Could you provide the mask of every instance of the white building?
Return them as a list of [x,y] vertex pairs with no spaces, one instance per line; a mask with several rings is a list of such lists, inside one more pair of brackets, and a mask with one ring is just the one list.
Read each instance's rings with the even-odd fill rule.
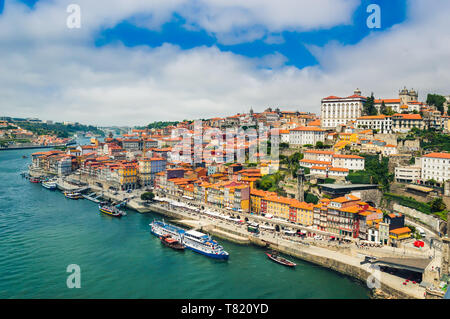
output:
[[350,121],[354,121],[362,115],[363,105],[366,101],[366,97],[361,96],[361,92],[357,89],[352,96],[346,97],[342,97],[330,96],[322,99],[321,104],[321,124],[323,128],[335,128],[341,125],[345,125]]
[[398,153],[397,150],[397,145],[387,144],[382,147],[382,152],[383,156],[388,156],[393,155]]
[[324,142],[325,140],[326,131],[320,128],[316,127],[298,127],[289,131],[289,144],[292,146],[298,146],[305,145],[309,144],[314,145],[318,142]]
[[279,130],[280,138],[281,139],[281,143],[289,143],[289,137],[290,133],[289,130],[281,130],[283,129]]
[[404,183],[417,183],[420,181],[421,177],[421,167],[417,166],[399,166],[395,167],[395,179],[397,182]]
[[380,133],[385,133],[389,134],[392,133],[392,120],[390,116],[381,115],[378,115],[374,116],[364,116],[360,117],[356,120],[356,124],[357,128],[363,128],[367,129],[376,130]]
[[349,155],[333,154],[332,167],[343,168],[350,170],[364,170],[365,168],[365,159],[362,157],[355,155]]
[[424,123],[423,119],[420,114],[394,114],[392,117],[392,131],[395,132],[405,133],[409,132],[412,128],[424,129]]
[[398,99],[375,99],[374,101],[374,105],[377,109],[380,114],[380,109],[383,101],[387,109],[391,108],[390,109],[395,112],[401,112],[400,105],[401,107],[401,100],[400,98]]
[[305,151],[304,152],[304,159],[308,160],[323,161],[328,162],[332,162],[333,155],[336,154],[332,151],[314,150],[307,150]]
[[348,176],[349,170],[344,168],[322,167],[324,166],[312,166],[310,169],[310,173],[313,175],[317,175],[325,177],[344,177]]
[[425,182],[431,179],[433,179],[439,182],[444,182],[450,179],[450,153],[430,153],[422,157],[421,176],[422,181]]

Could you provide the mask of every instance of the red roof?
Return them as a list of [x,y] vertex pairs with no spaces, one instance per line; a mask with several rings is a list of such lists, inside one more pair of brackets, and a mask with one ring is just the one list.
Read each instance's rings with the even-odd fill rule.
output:
[[404,114],[396,113],[398,114],[394,114],[393,117],[402,117],[404,119],[419,120],[423,119],[422,118],[420,114]]
[[326,131],[318,127],[298,127],[290,130],[291,132],[294,131],[317,131],[324,132]]
[[424,155],[424,157],[431,158],[437,158],[446,159],[450,159],[450,153],[430,153],[426,155]]

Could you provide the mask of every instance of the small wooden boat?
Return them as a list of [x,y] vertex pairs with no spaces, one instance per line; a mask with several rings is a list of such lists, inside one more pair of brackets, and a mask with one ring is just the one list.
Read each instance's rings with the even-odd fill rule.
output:
[[269,257],[268,258],[275,262],[283,265],[289,267],[295,267],[296,265],[296,264],[278,255],[277,253],[273,252],[271,253],[267,253],[265,254]]
[[169,247],[176,250],[184,250],[185,248],[185,246],[177,240],[173,239],[170,235],[167,234],[160,237],[161,241],[161,243],[168,247]]
[[64,192],[65,197],[70,199],[77,200],[83,198],[81,194],[82,193],[76,192]]
[[28,180],[32,183],[40,183],[41,182],[39,178],[32,177]]

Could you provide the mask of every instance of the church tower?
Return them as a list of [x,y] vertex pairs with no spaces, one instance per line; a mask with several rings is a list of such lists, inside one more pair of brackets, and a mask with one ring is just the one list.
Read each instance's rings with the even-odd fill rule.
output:
[[409,101],[410,103],[410,98],[409,91],[408,91],[405,86],[399,93],[400,102],[400,106],[407,104]]
[[409,92],[410,101],[418,101],[418,93],[413,89],[410,91]]
[[298,186],[297,199],[298,201],[302,202],[305,200],[304,197],[304,186],[305,176],[304,169],[300,168],[297,172],[297,188]]

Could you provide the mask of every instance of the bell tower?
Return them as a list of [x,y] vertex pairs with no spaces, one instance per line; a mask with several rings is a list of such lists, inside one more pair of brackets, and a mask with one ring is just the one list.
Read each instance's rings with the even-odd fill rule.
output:
[[298,186],[297,200],[301,202],[304,202],[304,184],[305,176],[304,169],[300,168],[297,172],[297,188]]

